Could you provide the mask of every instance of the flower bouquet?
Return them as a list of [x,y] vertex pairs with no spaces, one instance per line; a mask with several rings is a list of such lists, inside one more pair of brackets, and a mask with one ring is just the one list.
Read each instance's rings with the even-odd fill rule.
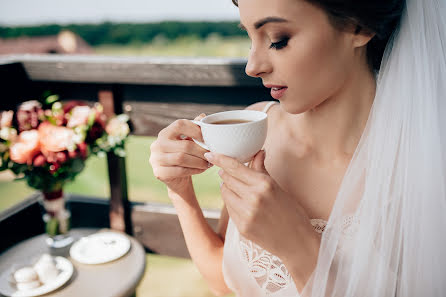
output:
[[127,115],[123,114],[107,119],[100,104],[91,105],[78,101],[60,102],[57,95],[49,95],[42,102],[36,101],[27,101],[18,106],[17,111],[6,111],[0,112],[0,171],[10,170],[16,175],[17,179],[24,179],[30,187],[42,192],[44,207],[46,211],[44,219],[50,245],[62,238],[66,238],[69,229],[70,213],[66,210],[63,189],[65,184],[72,181],[83,169],[87,158],[92,155],[105,156],[109,151],[121,156],[125,156],[124,141],[130,131]]

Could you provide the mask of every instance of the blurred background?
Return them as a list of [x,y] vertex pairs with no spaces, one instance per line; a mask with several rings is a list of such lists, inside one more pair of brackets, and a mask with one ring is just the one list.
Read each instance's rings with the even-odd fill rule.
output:
[[115,0],[98,0],[92,1],[84,0],[70,1],[43,0],[39,1],[23,0],[12,1],[0,0],[0,54],[23,53],[97,54],[104,55],[131,55],[196,56],[245,57],[249,45],[246,36],[238,27],[238,10],[230,0],[165,0],[161,1],[149,0],[131,0],[126,2]]
[[[0,55],[23,54],[103,55],[124,56],[170,56],[193,57],[246,57],[249,49],[249,40],[244,32],[238,28],[238,10],[230,0],[129,0],[125,1],[111,0],[36,0],[0,0]],[[147,270],[137,292],[138,296],[213,296],[198,271],[190,260],[148,254],[147,259]],[[154,177],[149,162],[150,153],[149,148],[155,138],[131,136],[126,145],[127,156],[126,160],[129,196],[132,201],[170,203],[165,186]],[[67,186],[64,191],[98,197],[110,197],[106,160],[99,158],[89,158],[86,169],[77,177],[75,182]],[[219,194],[219,178],[216,169],[212,168],[202,174],[193,178],[200,205],[204,208],[220,209],[222,204]],[[12,175],[0,172],[0,212],[23,200],[33,192],[24,182],[14,181]]]

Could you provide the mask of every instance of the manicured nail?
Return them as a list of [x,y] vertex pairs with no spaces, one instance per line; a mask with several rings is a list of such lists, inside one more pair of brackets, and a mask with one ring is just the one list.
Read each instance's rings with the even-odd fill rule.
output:
[[223,171],[221,168],[218,172],[218,174],[220,177],[221,175],[222,177]]
[[213,158],[214,157],[212,153],[208,152],[204,154],[204,157],[210,162],[212,162]]
[[212,163],[208,162],[208,168],[212,167],[214,165]]

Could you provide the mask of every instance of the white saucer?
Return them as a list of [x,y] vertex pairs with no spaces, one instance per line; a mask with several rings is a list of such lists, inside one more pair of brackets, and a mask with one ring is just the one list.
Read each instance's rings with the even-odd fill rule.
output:
[[[52,281],[39,287],[33,289],[27,290],[17,290],[15,287],[12,294],[8,294],[7,296],[18,297],[30,297],[43,295],[47,293],[51,292],[59,288],[65,284],[71,277],[73,273],[73,266],[71,262],[67,259],[63,257],[54,257],[56,264],[56,266],[60,271],[57,277]],[[11,288],[12,290],[12,283]]]
[[103,264],[117,259],[123,256],[129,251],[131,243],[127,237],[121,234],[113,232],[101,232],[82,238],[73,244],[70,250],[70,255],[72,259],[84,264]]

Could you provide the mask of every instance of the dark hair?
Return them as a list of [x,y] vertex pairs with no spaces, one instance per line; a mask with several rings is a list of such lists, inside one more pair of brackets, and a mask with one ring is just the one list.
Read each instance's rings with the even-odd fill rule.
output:
[[[363,30],[374,33],[376,35],[371,39],[367,45],[367,56],[369,65],[377,72],[380,67],[385,48],[391,35],[398,27],[405,4],[405,0],[371,0],[367,1],[363,0],[304,0],[319,7],[326,11],[332,24],[337,28],[341,30],[345,29],[348,25],[356,25],[355,34]],[[238,5],[238,0],[231,0],[237,7]]]

